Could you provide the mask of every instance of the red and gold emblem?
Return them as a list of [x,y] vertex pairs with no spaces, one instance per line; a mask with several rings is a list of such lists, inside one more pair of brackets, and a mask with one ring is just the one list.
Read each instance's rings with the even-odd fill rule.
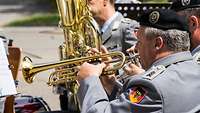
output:
[[146,94],[146,92],[143,88],[139,87],[135,88],[130,89],[129,94],[129,98],[132,103],[137,103],[141,102]]

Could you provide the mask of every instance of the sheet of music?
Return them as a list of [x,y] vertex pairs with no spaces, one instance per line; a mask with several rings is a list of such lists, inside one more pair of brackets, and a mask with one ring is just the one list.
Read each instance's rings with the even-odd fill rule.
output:
[[13,78],[11,71],[8,66],[9,65],[5,49],[4,44],[2,39],[0,37],[0,97],[10,95],[16,94],[17,93]]

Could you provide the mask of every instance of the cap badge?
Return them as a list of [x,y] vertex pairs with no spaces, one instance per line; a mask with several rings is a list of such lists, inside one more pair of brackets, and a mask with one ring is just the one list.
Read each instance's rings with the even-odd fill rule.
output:
[[190,4],[190,0],[181,0],[182,6],[186,6]]
[[150,13],[152,14],[149,15],[149,22],[153,24],[157,23],[159,19],[160,15],[158,11],[154,11]]

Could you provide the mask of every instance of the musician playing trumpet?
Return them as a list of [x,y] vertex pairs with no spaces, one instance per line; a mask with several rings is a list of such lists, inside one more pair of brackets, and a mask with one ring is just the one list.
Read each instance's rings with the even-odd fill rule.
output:
[[[126,58],[127,65],[126,63],[123,69],[118,70],[118,72],[114,74],[111,75],[101,76],[100,77],[101,82],[106,92],[109,97],[110,100],[114,99],[117,95],[121,89],[124,82],[130,76],[139,74],[144,72],[144,71],[141,66],[139,62],[138,56],[134,55],[136,56],[132,55],[135,54],[135,46],[130,47],[132,48],[127,49],[127,53],[130,55],[126,57],[127,59]],[[99,52],[96,48],[92,48],[89,52],[89,54],[93,55],[98,54],[107,54],[109,53],[105,46],[101,46],[101,52]],[[112,58],[110,57],[105,58],[107,59],[102,59],[102,61],[105,61],[106,68],[105,70],[109,68],[112,68],[112,65],[106,62],[112,61]],[[123,74],[120,74],[121,73]]]
[[200,77],[199,75],[200,71],[199,65],[195,63],[189,50],[190,42],[187,23],[184,17],[178,16],[174,11],[158,9],[154,10],[150,10],[141,15],[138,20],[141,26],[137,33],[138,41],[136,47],[139,53],[142,66],[146,71],[138,76],[133,76],[124,84],[121,95],[113,100],[114,101],[109,101],[108,97],[100,81],[99,77],[104,69],[108,67],[105,62],[95,65],[87,63],[83,63],[79,69],[78,75],[78,79],[80,84],[79,90],[77,94],[81,105],[81,112],[84,113],[180,113],[187,112],[196,107],[199,103],[200,99],[195,97],[194,95],[200,95],[200,85],[199,81]]

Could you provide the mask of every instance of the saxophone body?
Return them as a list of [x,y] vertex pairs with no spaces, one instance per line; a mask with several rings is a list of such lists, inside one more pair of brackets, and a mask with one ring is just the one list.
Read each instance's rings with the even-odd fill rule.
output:
[[[101,42],[101,38],[98,32],[93,23],[95,22],[90,13],[89,8],[87,5],[87,0],[56,0],[57,4],[58,10],[60,17],[59,28],[60,26],[63,30],[65,40],[62,45],[59,46],[60,56],[60,61],[64,60],[88,56],[88,50],[91,48],[95,48],[100,49]],[[60,67],[56,68],[54,73],[51,74],[51,78],[54,79],[56,78],[60,80],[56,83],[52,85],[58,85],[58,88],[60,84],[62,88],[63,86],[67,92],[68,108],[72,111],[79,111],[79,106],[76,95],[78,89],[78,85],[74,77],[74,71],[75,70],[70,67],[74,67],[75,64],[71,65],[67,65]],[[73,78],[70,79],[69,73],[72,73],[71,76]],[[67,77],[63,77],[67,74],[68,75],[68,79],[65,78]],[[64,78],[62,82],[62,77]],[[57,83],[60,82],[61,84]]]
[[[95,48],[100,49],[101,41],[100,35],[99,34],[97,30],[93,25],[94,21],[89,10],[89,8],[87,5],[87,0],[56,0],[57,4],[58,10],[60,17],[59,27],[63,29],[64,36],[65,40],[62,45],[61,44],[59,48],[60,54],[60,60],[64,60],[78,58],[88,56],[88,50],[91,48]],[[65,65],[65,66],[57,68],[55,73],[52,75],[59,74],[60,74],[59,78],[60,77],[66,73],[70,73],[74,71],[70,69],[72,67],[69,65]],[[77,91],[73,91],[74,88],[68,88],[74,93]],[[64,69],[67,71],[62,71]],[[72,65],[77,65],[75,64],[74,64]]]

